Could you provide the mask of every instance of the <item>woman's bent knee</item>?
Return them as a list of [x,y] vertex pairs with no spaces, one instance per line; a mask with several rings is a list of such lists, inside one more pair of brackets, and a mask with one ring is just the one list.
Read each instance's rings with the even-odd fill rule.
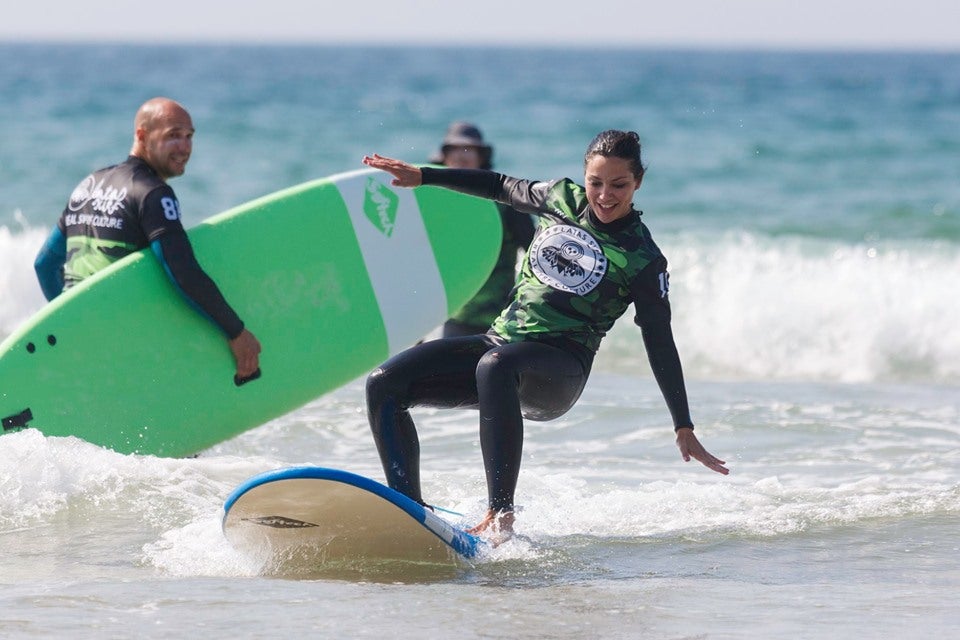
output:
[[390,388],[392,385],[391,378],[387,370],[382,367],[378,367],[369,374],[366,380],[365,388],[368,405],[373,404],[380,404],[387,397],[391,395]]

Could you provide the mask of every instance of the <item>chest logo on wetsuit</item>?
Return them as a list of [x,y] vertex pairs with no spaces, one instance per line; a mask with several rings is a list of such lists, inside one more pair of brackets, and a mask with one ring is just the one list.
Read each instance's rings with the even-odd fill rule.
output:
[[536,237],[531,245],[529,262],[534,273],[541,282],[555,289],[579,295],[587,294],[597,286],[607,271],[608,263],[596,239],[582,229],[571,225],[555,225],[546,229]]
[[96,212],[112,216],[118,209],[124,208],[124,201],[127,195],[127,188],[118,189],[110,185],[106,185],[104,180],[97,185],[93,176],[88,176],[75,188],[70,197],[68,205],[70,211],[77,212],[89,203],[91,208]]

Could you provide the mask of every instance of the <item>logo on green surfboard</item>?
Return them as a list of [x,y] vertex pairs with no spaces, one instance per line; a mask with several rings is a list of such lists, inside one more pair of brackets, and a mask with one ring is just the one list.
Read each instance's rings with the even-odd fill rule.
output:
[[365,214],[375,227],[388,237],[393,234],[398,207],[399,198],[395,193],[372,177],[367,178],[363,208]]

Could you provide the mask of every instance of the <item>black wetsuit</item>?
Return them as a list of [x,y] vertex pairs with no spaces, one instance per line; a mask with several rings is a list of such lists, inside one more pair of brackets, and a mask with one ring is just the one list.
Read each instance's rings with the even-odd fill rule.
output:
[[150,246],[174,284],[191,304],[214,321],[230,339],[240,335],[245,325],[226,301],[217,286],[198,264],[181,221],[179,203],[172,188],[142,159],[130,155],[125,162],[102,169],[86,177],[74,190],[55,228],[36,258],[35,268],[43,291],[48,300],[123,257]]
[[547,420],[562,416],[579,399],[601,340],[630,304],[634,305],[651,366],[677,427],[692,427],[680,363],[670,327],[667,263],[636,211],[610,224],[600,223],[589,208],[583,188],[566,179],[547,183],[521,180],[490,171],[423,168],[423,182],[491,199],[540,217],[540,226],[527,254],[510,306],[502,312],[487,335],[447,338],[422,343],[395,356],[373,372],[367,380],[368,417],[389,486],[422,503],[419,475],[419,440],[408,409],[419,406],[479,409],[481,442],[491,510],[512,510],[522,451],[523,419]]

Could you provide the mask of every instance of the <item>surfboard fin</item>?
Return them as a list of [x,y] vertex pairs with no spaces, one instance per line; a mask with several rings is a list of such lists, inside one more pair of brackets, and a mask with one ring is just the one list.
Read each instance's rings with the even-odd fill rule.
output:
[[4,431],[12,430],[27,427],[29,421],[33,419],[33,415],[30,408],[26,408],[22,412],[2,418],[2,427]]
[[259,367],[249,376],[245,377],[241,377],[237,375],[234,376],[234,382],[236,386],[240,386],[246,383],[257,379],[261,377],[261,371]]

